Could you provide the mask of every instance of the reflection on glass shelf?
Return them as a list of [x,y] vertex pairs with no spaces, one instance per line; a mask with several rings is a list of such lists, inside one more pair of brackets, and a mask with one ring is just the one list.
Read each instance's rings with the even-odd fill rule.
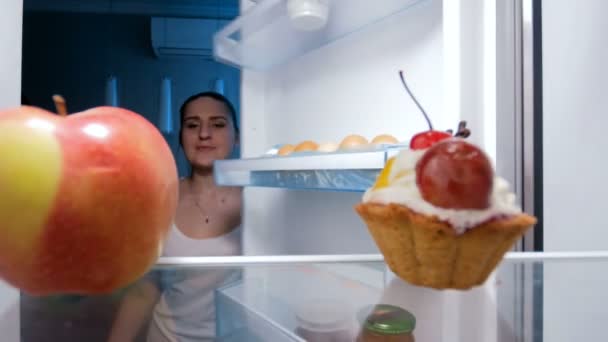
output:
[[[381,295],[384,275],[382,271],[367,269],[360,265],[350,269],[351,277],[339,273],[340,265],[296,265],[265,270],[253,270],[240,282],[232,284],[218,290],[217,297],[217,310],[220,322],[229,322],[232,326],[236,316],[240,318],[243,326],[258,335],[265,336],[267,341],[304,341],[312,335],[327,335],[323,341],[353,341],[356,335],[357,327],[355,314],[357,310],[376,303]],[[220,323],[217,330],[220,336],[233,332]],[[356,277],[366,275],[365,283]],[[375,282],[375,287],[369,284]]]
[[[316,0],[266,0],[260,2],[214,35],[214,55],[219,61],[239,67],[264,70],[286,63],[290,60],[373,25],[389,17],[406,11],[421,0]],[[298,21],[298,4],[303,2],[327,4],[326,17],[321,9],[318,16],[308,16],[308,21]],[[314,29],[303,29],[298,23],[311,23],[314,17],[319,25]]]
[[384,166],[387,159],[396,154],[402,147],[386,147],[371,151],[324,153],[304,153],[281,157],[276,156],[233,160],[219,160],[214,163],[216,184],[224,186],[246,186],[335,191],[342,191],[363,192],[371,186]]
[[[441,291],[409,285],[392,275],[385,267],[381,255],[351,256],[288,256],[163,258],[145,278],[155,274],[164,280],[161,295],[175,283],[205,278],[218,272],[238,272],[240,276],[211,290],[202,281],[196,298],[212,290],[213,300],[203,301],[181,298],[189,308],[187,317],[176,316],[175,320],[195,322],[202,319],[214,321],[217,341],[305,341],[310,334],[350,338],[362,331],[362,322],[371,310],[370,305],[387,304],[407,310],[415,317],[414,334],[416,341],[435,342],[573,341],[607,341],[608,333],[604,326],[608,318],[608,295],[605,290],[608,279],[608,252],[590,253],[509,253],[489,280],[482,286],[466,291],[449,290]],[[22,294],[20,310],[22,341],[106,341],[109,331],[115,323],[117,310],[129,292],[129,288],[106,296],[74,296],[30,297]],[[139,333],[145,338],[147,331]]]

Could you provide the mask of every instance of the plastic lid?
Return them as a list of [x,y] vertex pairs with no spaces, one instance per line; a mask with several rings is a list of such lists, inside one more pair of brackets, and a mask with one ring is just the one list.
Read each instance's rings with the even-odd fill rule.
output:
[[344,302],[335,300],[328,299],[326,300],[311,300],[300,304],[296,310],[296,317],[300,327],[313,331],[325,332],[343,328],[349,325],[350,320],[349,309],[348,305]]
[[409,333],[415,329],[416,320],[414,315],[408,311],[396,306],[385,304],[380,304],[368,307],[360,312],[360,317],[365,329],[380,334],[391,335]]
[[317,30],[326,25],[328,18],[329,6],[327,0],[288,0],[287,7],[288,14],[293,25],[296,29],[306,31],[312,31]]

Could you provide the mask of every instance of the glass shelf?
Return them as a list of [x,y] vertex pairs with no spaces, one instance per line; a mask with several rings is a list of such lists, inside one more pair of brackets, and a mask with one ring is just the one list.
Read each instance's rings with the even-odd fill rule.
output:
[[258,70],[265,70],[284,64],[290,60],[378,23],[388,18],[405,11],[423,0],[329,0],[329,9],[326,23],[322,28],[312,31],[307,31],[296,29],[288,13],[287,6],[288,0],[265,0],[251,8],[214,35],[214,55],[217,60],[237,67]]
[[219,160],[214,163],[215,184],[225,186],[237,186],[268,187],[306,190],[329,191],[362,192],[371,187],[388,159],[398,153],[404,146],[394,145],[393,146],[367,151],[360,151],[325,153],[295,153],[286,157],[274,156],[233,160]]
[[[161,258],[145,278],[155,273],[164,280],[165,289],[173,283],[195,278],[205,292],[210,284],[203,279],[213,279],[222,274],[239,273],[236,277],[215,286],[213,300],[193,312],[193,318],[212,312],[218,341],[304,341],[302,327],[312,322],[323,325],[339,316],[346,319],[349,337],[360,332],[359,318],[370,306],[381,303],[398,306],[411,312],[416,318],[415,336],[417,341],[436,342],[565,341],[582,340],[591,341],[606,341],[608,333],[604,326],[608,318],[608,296],[604,288],[607,282],[608,252],[566,253],[526,253],[510,252],[485,284],[467,291],[453,290],[442,291],[410,285],[395,277],[387,270],[381,255],[324,255]],[[21,305],[22,341],[65,340],[105,341],[115,318],[115,314],[127,291],[123,290],[104,296],[81,297],[77,296],[31,297],[22,294]]]

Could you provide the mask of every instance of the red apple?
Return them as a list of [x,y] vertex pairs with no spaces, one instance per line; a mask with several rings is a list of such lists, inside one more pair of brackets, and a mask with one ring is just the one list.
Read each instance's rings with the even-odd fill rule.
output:
[[493,170],[490,162],[486,155],[479,148],[459,138],[452,138],[435,144],[426,151],[416,165],[416,180],[423,198],[428,202],[439,207],[453,209],[485,209],[489,207],[493,181]]
[[60,116],[35,107],[24,106],[0,112],[0,278],[29,294],[42,295],[65,293],[82,294],[106,293],[127,285],[143,275],[158,258],[162,242],[171,224],[177,204],[178,180],[175,162],[171,151],[157,128],[138,114],[117,107],[99,107],[68,116]]

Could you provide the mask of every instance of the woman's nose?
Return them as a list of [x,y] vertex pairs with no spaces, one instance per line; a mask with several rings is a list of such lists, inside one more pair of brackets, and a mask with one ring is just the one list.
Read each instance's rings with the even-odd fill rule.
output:
[[209,125],[201,125],[200,127],[199,134],[199,138],[203,139],[207,139],[210,138],[211,134],[210,130],[208,126]]

